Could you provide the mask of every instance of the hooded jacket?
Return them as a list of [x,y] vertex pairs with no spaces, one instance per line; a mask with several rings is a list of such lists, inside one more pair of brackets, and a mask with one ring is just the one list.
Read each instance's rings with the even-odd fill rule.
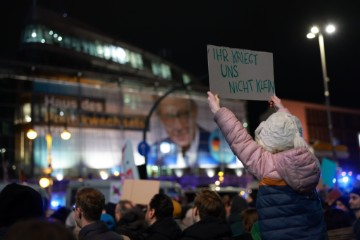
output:
[[272,153],[267,151],[253,140],[241,123],[231,111],[223,107],[218,110],[215,115],[215,120],[231,149],[247,170],[260,180],[260,185],[256,205],[259,216],[259,225],[262,239],[276,240],[301,239],[315,240],[326,239],[326,229],[320,200],[315,189],[320,176],[319,162],[307,147],[295,148],[276,153]]
[[301,192],[305,192],[310,191],[316,187],[320,177],[320,172],[319,163],[316,157],[305,147],[288,150],[274,154],[265,150],[258,144],[257,144],[244,128],[242,124],[231,111],[224,107],[222,107],[215,115],[215,120],[225,138],[236,156],[240,159],[247,171],[253,174],[259,180],[266,178],[271,179],[283,180],[296,191]]

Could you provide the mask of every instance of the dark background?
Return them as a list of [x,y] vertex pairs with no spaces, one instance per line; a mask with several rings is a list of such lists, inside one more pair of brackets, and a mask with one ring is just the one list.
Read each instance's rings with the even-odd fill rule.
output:
[[[290,1],[286,4],[272,1],[241,1],[237,0],[207,1],[176,1],[104,0],[100,1],[78,0],[2,0],[1,5],[1,17],[2,31],[0,45],[0,57],[4,58],[13,55],[20,38],[20,30],[27,12],[33,4],[53,10],[91,26],[98,32],[128,43],[161,56],[189,71],[208,84],[207,54],[206,49],[207,44],[259,51],[273,52],[274,61],[274,76],[277,94],[280,98],[324,104],[323,85],[319,48],[317,39],[307,40],[306,35],[313,23],[324,24],[331,22],[337,25],[337,30],[332,36],[325,36],[325,43],[328,75],[330,80],[331,105],[342,107],[360,109],[359,91],[360,87],[360,64],[358,58],[360,51],[360,17],[358,4],[356,0],[346,1]],[[266,102],[249,101],[249,115],[259,115],[267,106]]]

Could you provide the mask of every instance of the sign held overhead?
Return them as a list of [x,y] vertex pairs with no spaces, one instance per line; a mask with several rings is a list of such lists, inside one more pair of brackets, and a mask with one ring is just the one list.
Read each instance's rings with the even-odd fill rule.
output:
[[275,89],[273,67],[273,54],[268,52],[263,52],[225,47],[210,45],[207,46],[208,59],[209,81],[210,91],[219,94],[219,96],[232,99],[253,100],[263,100],[268,101],[271,96],[275,94]]

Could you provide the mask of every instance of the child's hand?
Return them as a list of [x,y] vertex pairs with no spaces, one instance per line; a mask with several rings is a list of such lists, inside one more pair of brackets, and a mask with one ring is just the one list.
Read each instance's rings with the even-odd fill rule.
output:
[[273,95],[272,97],[271,95],[271,98],[269,102],[269,105],[271,108],[275,108],[276,110],[283,109],[284,107],[281,102],[281,101],[277,96]]
[[207,92],[208,96],[208,103],[211,111],[214,115],[220,108],[220,100],[217,94],[214,95],[212,92],[209,91]]

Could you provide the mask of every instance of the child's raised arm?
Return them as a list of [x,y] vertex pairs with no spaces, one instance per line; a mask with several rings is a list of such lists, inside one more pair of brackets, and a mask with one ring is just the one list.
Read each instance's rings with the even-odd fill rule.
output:
[[214,94],[210,91],[207,92],[208,98],[208,103],[211,111],[214,115],[220,108],[220,100],[217,94]]

